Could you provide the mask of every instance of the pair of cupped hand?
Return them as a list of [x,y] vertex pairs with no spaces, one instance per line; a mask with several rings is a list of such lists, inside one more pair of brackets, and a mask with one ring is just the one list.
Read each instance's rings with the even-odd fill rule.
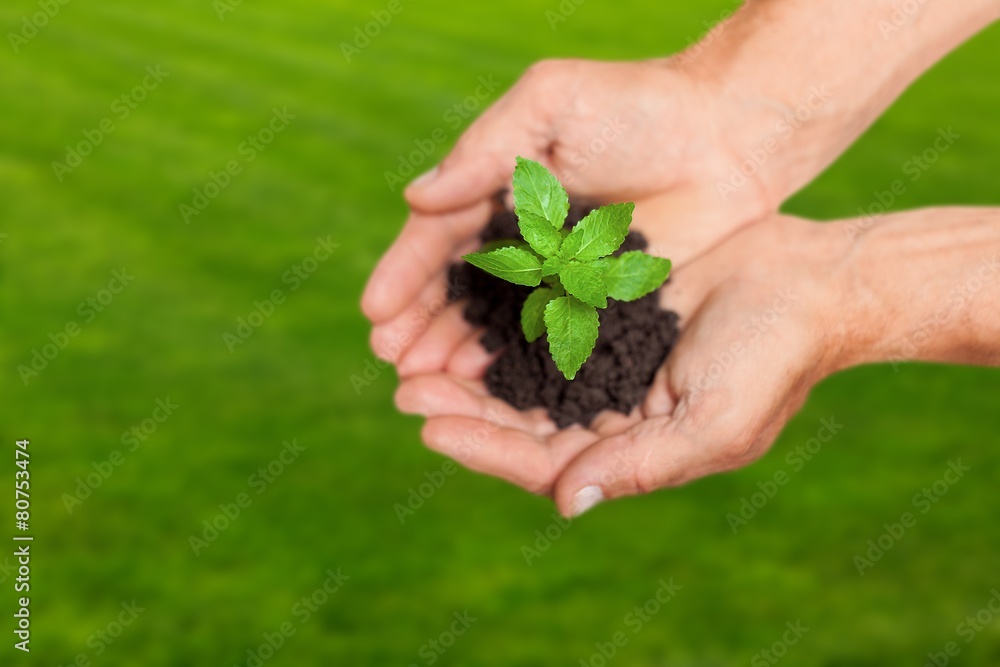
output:
[[[711,90],[665,61],[619,64],[559,60],[537,64],[466,131],[442,165],[410,185],[405,196],[412,210],[402,232],[377,266],[363,295],[362,308],[374,325],[370,341],[377,355],[395,363],[401,380],[395,399],[400,410],[427,418],[421,435],[428,446],[474,470],[505,479],[534,493],[551,495],[564,515],[575,516],[600,501],[676,485],[748,464],[764,453],[819,380],[837,369],[846,308],[842,257],[849,237],[837,223],[819,224],[777,214],[777,208],[791,192],[776,191],[761,175],[768,165],[740,167],[749,156],[796,150],[778,137],[742,132],[742,122],[761,107]],[[589,428],[557,429],[541,409],[522,412],[488,394],[481,379],[492,358],[479,344],[480,333],[463,320],[461,303],[446,303],[447,268],[464,253],[475,249],[496,191],[508,188],[517,155],[541,161],[561,179],[571,195],[605,203],[635,201],[634,226],[650,240],[650,252],[673,260],[672,280],[662,292],[662,305],[680,314],[681,336],[642,404],[629,415],[604,411]]]

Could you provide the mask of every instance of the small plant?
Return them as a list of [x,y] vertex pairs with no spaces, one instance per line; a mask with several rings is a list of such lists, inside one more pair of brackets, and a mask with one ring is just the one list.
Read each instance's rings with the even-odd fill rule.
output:
[[557,367],[571,381],[593,351],[598,334],[599,320],[597,309],[607,307],[609,297],[621,301],[634,301],[652,292],[662,285],[670,273],[671,262],[639,251],[626,252],[616,257],[610,257],[625,242],[635,204],[614,204],[594,210],[569,230],[563,227],[569,210],[568,194],[555,177],[539,163],[518,156],[513,181],[514,204],[520,232],[526,243],[515,240],[499,242],[490,250],[467,254],[463,258],[473,265],[511,283],[538,288],[527,297],[521,312],[521,324],[527,341],[532,342],[547,334],[549,351]]

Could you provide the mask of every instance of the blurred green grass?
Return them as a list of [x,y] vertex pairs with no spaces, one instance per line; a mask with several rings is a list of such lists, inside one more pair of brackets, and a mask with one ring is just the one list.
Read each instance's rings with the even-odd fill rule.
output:
[[[811,630],[783,661],[795,665],[916,664],[955,637],[955,625],[984,606],[1000,580],[996,530],[1000,385],[995,370],[918,366],[861,368],[824,381],[763,462],[737,473],[600,508],[568,530],[528,568],[521,551],[552,523],[552,506],[500,482],[460,470],[401,526],[393,508],[443,463],[419,444],[419,422],[395,413],[391,369],[357,390],[351,380],[372,360],[357,303],[366,275],[395,234],[406,210],[382,175],[439,126],[456,139],[443,114],[489,74],[508,87],[532,61],[555,56],[625,59],[667,54],[691,42],[732,3],[714,0],[686,5],[588,1],[553,32],[544,15],[559,3],[454,4],[431,0],[410,4],[349,63],[340,49],[383,3],[242,3],[220,19],[208,0],[144,4],[106,0],[65,5],[19,52],[0,48],[0,234],[0,363],[0,437],[9,451],[15,438],[32,438],[35,633],[32,656],[15,655],[5,630],[3,663],[68,665],[80,654],[101,665],[238,665],[286,620],[297,630],[267,664],[429,664],[420,648],[449,628],[453,612],[468,610],[478,620],[437,663],[458,665],[579,664],[624,626],[625,616],[671,578],[684,588],[614,658],[623,665],[745,665],[798,618]],[[995,157],[1000,151],[997,28],[950,56],[908,92],[843,159],[788,205],[790,212],[823,219],[854,215],[901,174],[903,163],[930,144],[939,127],[953,126],[963,137],[895,205],[995,203]],[[973,469],[862,578],[851,561],[958,457]],[[734,537],[725,519],[768,478],[833,415],[845,429]],[[188,225],[177,211],[267,123],[274,108],[287,107],[297,118]],[[61,183],[51,167],[156,64],[171,74]],[[180,406],[81,506],[68,513],[62,499],[167,397]],[[289,299],[230,355],[221,337],[276,288]],[[81,321],[82,332],[25,387],[16,370],[70,321]],[[188,539],[244,491],[253,503],[197,557]],[[246,481],[292,438],[307,450],[258,496]],[[341,247],[292,293],[281,277],[327,235]],[[87,325],[76,310],[124,266],[136,279]],[[291,610],[338,567],[351,579],[302,625]],[[1000,623],[984,629],[951,665],[1000,662]],[[133,599],[146,609],[101,656],[90,638]],[[0,7],[5,35],[39,7],[18,0]],[[11,577],[3,572],[4,600],[13,599]],[[13,483],[12,465],[4,464],[3,485]],[[2,503],[3,522],[12,522],[11,503]]]

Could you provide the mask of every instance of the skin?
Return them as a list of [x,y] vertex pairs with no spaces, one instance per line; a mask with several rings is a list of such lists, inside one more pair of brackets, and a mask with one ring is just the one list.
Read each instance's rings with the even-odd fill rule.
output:
[[400,410],[428,418],[422,434],[430,448],[457,459],[470,468],[506,479],[535,493],[552,495],[565,516],[578,514],[582,509],[574,498],[581,488],[599,487],[602,499],[645,493],[747,465],[764,454],[817,382],[840,370],[859,364],[911,360],[999,366],[1000,358],[1000,209],[925,209],[886,217],[879,221],[853,220],[821,224],[778,215],[750,226],[675,273],[670,288],[664,291],[664,306],[678,311],[686,325],[677,346],[658,375],[644,404],[629,416],[606,412],[588,430],[578,426],[559,431],[538,411],[521,414],[487,393],[481,381],[487,357],[475,368],[419,375],[403,380],[395,399]]
[[[909,325],[926,293],[927,276],[960,274],[981,241],[996,237],[996,213],[960,210],[907,213],[924,226],[927,246],[918,248],[922,272],[903,283],[914,262],[883,276],[883,267],[899,265],[902,249],[917,248],[917,227],[902,229],[897,218],[818,225],[775,215],[778,205],[826,167],[928,66],[1000,15],[1000,2],[973,0],[959,4],[927,0],[912,14],[900,14],[895,3],[879,0],[755,0],[684,55],[641,63],[540,62],[470,127],[440,166],[407,188],[411,213],[400,235],[375,269],[362,299],[362,309],[373,322],[372,345],[378,355],[396,363],[402,382],[396,396],[399,409],[428,417],[422,434],[426,444],[476,470],[501,477],[534,492],[552,494],[564,515],[577,515],[600,499],[650,491],[745,465],[761,455],[806,398],[809,388],[826,375],[853,364],[884,360],[888,350],[914,334],[891,331],[889,324]],[[600,202],[636,201],[635,227],[651,238],[651,253],[670,257],[677,268],[665,304],[681,314],[682,337],[643,405],[630,416],[603,413],[589,430],[576,427],[560,431],[539,411],[519,412],[486,394],[481,378],[490,360],[456,306],[445,303],[446,266],[476,246],[476,236],[488,218],[490,196],[509,184],[516,155],[539,160],[557,174],[571,194]],[[938,335],[916,347],[915,358],[963,363],[996,363],[988,338],[963,341],[957,331],[953,341]],[[719,375],[717,355],[738,343],[745,346]],[[777,321],[761,324],[783,289],[787,304]],[[852,318],[826,321],[841,303]],[[977,322],[971,329],[995,333],[991,322]],[[982,215],[993,222],[953,223]],[[934,254],[935,244],[952,250]]]

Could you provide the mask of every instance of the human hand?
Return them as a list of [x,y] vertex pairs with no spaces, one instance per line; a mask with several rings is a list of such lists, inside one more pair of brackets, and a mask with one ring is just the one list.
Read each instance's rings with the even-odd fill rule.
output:
[[577,426],[559,432],[540,410],[521,413],[487,394],[480,378],[490,359],[477,345],[458,349],[440,371],[405,379],[396,394],[401,411],[427,416],[422,435],[427,445],[475,470],[501,477],[536,493],[552,495],[563,515],[577,515],[599,501],[678,485],[704,476],[744,466],[763,455],[818,381],[841,369],[860,364],[915,360],[1000,367],[1000,312],[996,307],[1000,278],[1000,208],[938,208],[820,225],[778,215],[747,228],[675,273],[662,294],[662,303],[681,315],[681,338],[652,384],[645,402],[630,415],[603,412],[588,430]]
[[717,188],[718,176],[738,161],[744,128],[739,108],[669,61],[610,63],[583,61],[549,61],[538,64],[467,130],[431,178],[418,179],[405,193],[413,210],[402,232],[373,273],[362,300],[362,309],[375,325],[371,342],[378,356],[397,362],[439,315],[445,302],[445,269],[463,253],[477,248],[477,235],[487,221],[494,193],[510,185],[516,155],[539,160],[555,173],[574,197],[597,202],[636,201],[635,228],[646,231],[655,225],[676,267],[700,253],[739,226],[754,221],[779,204],[754,179],[721,198]]
[[[456,305],[445,309],[445,266],[476,244],[476,236],[488,216],[488,196],[510,171],[499,166],[505,153],[537,158],[565,180],[573,194],[618,201],[636,198],[636,227],[664,242],[653,249],[674,259],[679,268],[670,294],[679,294],[680,276],[699,274],[685,265],[736,230],[763,215],[822,170],[867,127],[922,70],[995,17],[995,0],[978,0],[959,13],[935,3],[896,40],[873,40],[864,27],[888,22],[896,11],[892,3],[830,3],[825,33],[846,36],[841,40],[824,40],[813,32],[816,8],[792,2],[749,5],[725,26],[723,37],[700,54],[700,44],[682,72],[669,61],[634,65],[661,69],[690,84],[696,113],[680,115],[697,126],[702,118],[710,119],[700,132],[688,132],[682,121],[670,129],[687,137],[673,145],[693,148],[691,155],[659,151],[645,140],[614,142],[571,164],[581,173],[553,161],[570,161],[555,128],[557,118],[541,93],[563,84],[554,76],[518,103],[513,90],[469,131],[463,159],[451,155],[436,175],[413,185],[407,194],[414,211],[401,236],[380,264],[367,288],[362,307],[375,324],[371,342],[379,355],[398,362],[401,376],[413,378],[400,389],[400,407],[418,412],[473,415],[467,429],[454,428],[451,446],[470,467],[493,472],[533,458],[522,452],[461,443],[465,435],[487,444],[508,426],[550,446],[546,461],[535,458],[525,471],[496,472],[535,490],[554,492],[564,513],[573,507],[566,495],[569,462],[585,449],[621,437],[639,442],[649,421],[674,430],[710,409],[700,408],[718,391],[679,391],[675,377],[690,374],[679,349],[665,369],[669,413],[657,411],[655,390],[638,418],[601,417],[589,433],[556,432],[542,415],[513,413],[509,406],[491,404],[478,378],[489,361]],[[695,311],[690,303],[675,306],[693,327],[720,307],[722,291],[708,293]],[[811,383],[799,377],[772,410],[782,424]],[[648,191],[644,173],[663,177],[662,165],[684,164],[677,180]],[[556,110],[572,118],[599,107],[583,95],[570,106],[563,97]],[[745,451],[754,453],[775,434],[755,421]],[[611,81],[608,95],[595,98],[608,104],[627,97],[627,78]],[[404,408],[415,382],[451,382],[428,389],[427,396]],[[637,157],[651,158],[640,150],[651,145],[654,157],[642,174],[621,147],[637,149]],[[633,489],[648,489],[653,476],[645,465],[633,474]],[[746,177],[735,193],[718,188],[738,171]],[[958,354],[948,347],[940,354],[979,358],[982,345]],[[835,365],[818,363],[802,373],[821,376]],[[450,430],[428,422],[429,440]],[[663,107],[641,102],[630,111],[662,111]],[[801,68],[799,56],[809,53],[818,67]],[[837,346],[832,328],[818,347]],[[801,257],[792,252],[778,260],[797,266]],[[570,63],[546,63],[533,71],[559,68]],[[744,170],[747,155],[766,155]],[[688,279],[688,294],[706,289]],[[717,456],[708,471],[727,469]],[[705,285],[723,288],[709,275]],[[609,486],[606,497],[623,493]],[[763,400],[747,386],[754,403]],[[593,183],[579,177],[589,170]],[[667,476],[666,484],[685,481]],[[780,360],[783,348],[772,352]],[[567,468],[558,480],[552,475]]]
[[[1000,15],[998,0],[975,0],[959,5],[932,2],[921,8],[919,20],[909,20],[892,0],[823,0],[817,4],[778,0],[762,4],[750,3],[685,52],[673,58],[637,63],[602,63],[582,61],[545,61],[531,68],[519,83],[472,125],[434,174],[411,185],[406,194],[413,211],[401,234],[374,271],[362,300],[362,308],[373,323],[372,344],[378,356],[394,361],[436,320],[445,302],[445,268],[456,256],[475,247],[475,237],[489,216],[489,197],[508,182],[516,154],[539,160],[568,183],[570,193],[602,203],[637,200],[636,220],[655,220],[670,231],[669,255],[678,267],[744,225],[774,211],[785,198],[809,182],[851,144],[911,82],[933,63]],[[669,192],[675,211],[687,211],[690,216],[670,215],[670,206],[653,215],[638,201],[652,199]],[[820,31],[815,16],[824,16]]]
[[[473,469],[500,477],[536,493],[552,495],[563,515],[577,515],[598,500],[651,491],[744,465],[761,456],[805,399],[811,385],[836,368],[840,338],[842,262],[847,237],[832,227],[785,217],[774,217],[746,229],[675,273],[663,294],[663,304],[681,314],[682,333],[676,347],[655,380],[646,401],[629,416],[604,411],[587,430],[578,426],[558,431],[541,410],[520,412],[488,394],[480,379],[490,359],[472,338],[466,347],[459,346],[437,371],[404,379],[396,395],[398,409],[427,417],[422,435],[427,445]],[[424,354],[428,343],[421,343],[409,354]]]

